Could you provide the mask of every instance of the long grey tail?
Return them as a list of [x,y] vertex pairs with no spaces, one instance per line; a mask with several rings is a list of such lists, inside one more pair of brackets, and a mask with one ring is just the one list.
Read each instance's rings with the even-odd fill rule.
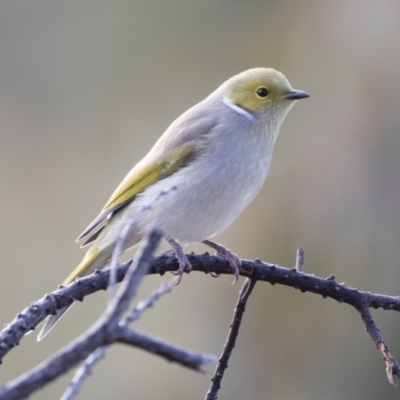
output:
[[72,303],[72,304],[59,310],[58,310],[56,315],[51,315],[46,318],[43,326],[37,337],[37,341],[41,341],[50,331],[59,320],[65,313],[74,303]]

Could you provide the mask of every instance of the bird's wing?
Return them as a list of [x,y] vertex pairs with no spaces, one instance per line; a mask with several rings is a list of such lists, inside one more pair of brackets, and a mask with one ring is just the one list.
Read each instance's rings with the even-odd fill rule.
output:
[[217,123],[211,119],[206,109],[199,113],[196,105],[176,120],[160,138],[149,152],[128,174],[110,197],[100,213],[79,237],[76,241],[85,240],[83,246],[92,242],[107,223],[112,214],[130,202],[140,193],[155,182],[172,174],[180,168],[185,167],[201,154],[207,143],[213,140],[210,135]]
[[95,240],[98,234],[107,223],[108,218],[116,211],[134,199],[136,195],[144,191],[147,187],[160,180],[172,174],[178,169],[185,164],[186,159],[195,152],[196,147],[193,143],[189,143],[178,150],[169,153],[157,163],[151,164],[145,164],[146,158],[132,169],[117,188],[105,205],[100,213],[78,238],[78,241],[85,239],[83,247]]

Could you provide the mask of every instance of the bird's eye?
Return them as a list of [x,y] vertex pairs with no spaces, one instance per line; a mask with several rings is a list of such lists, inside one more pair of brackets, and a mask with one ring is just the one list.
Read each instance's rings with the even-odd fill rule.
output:
[[264,87],[261,87],[256,90],[256,95],[260,98],[266,98],[269,94],[269,93],[268,89]]

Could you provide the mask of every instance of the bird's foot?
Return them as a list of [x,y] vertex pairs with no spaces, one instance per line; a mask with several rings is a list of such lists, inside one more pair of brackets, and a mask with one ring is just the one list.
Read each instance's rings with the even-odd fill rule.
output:
[[184,254],[182,246],[174,240],[172,239],[168,239],[168,241],[172,248],[179,263],[179,267],[177,271],[172,273],[178,276],[178,280],[177,280],[176,284],[177,286],[180,282],[182,278],[184,272],[190,272],[192,268],[192,266],[186,255]]
[[[209,240],[203,240],[202,243],[216,250],[216,255],[221,257],[225,259],[229,264],[232,268],[235,279],[233,283],[237,282],[239,275],[239,268],[241,264],[240,258],[234,253],[230,250],[224,246]],[[212,273],[211,275],[218,278],[219,274]]]

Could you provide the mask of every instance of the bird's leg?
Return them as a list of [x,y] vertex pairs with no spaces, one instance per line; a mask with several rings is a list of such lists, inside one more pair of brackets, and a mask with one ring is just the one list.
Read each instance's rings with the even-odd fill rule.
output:
[[[233,273],[235,277],[235,281],[232,283],[236,283],[238,279],[239,275],[239,268],[241,264],[240,258],[234,253],[227,248],[217,243],[213,242],[209,240],[203,240],[202,243],[216,250],[216,255],[221,257],[225,259],[229,264],[233,270]],[[215,276],[219,276],[217,275],[212,275]]]
[[172,239],[168,239],[168,241],[172,248],[179,263],[179,267],[177,271],[172,273],[179,276],[178,282],[175,284],[179,284],[182,278],[183,273],[186,272],[190,272],[192,268],[192,266],[186,255],[184,254],[182,246],[174,240]]

